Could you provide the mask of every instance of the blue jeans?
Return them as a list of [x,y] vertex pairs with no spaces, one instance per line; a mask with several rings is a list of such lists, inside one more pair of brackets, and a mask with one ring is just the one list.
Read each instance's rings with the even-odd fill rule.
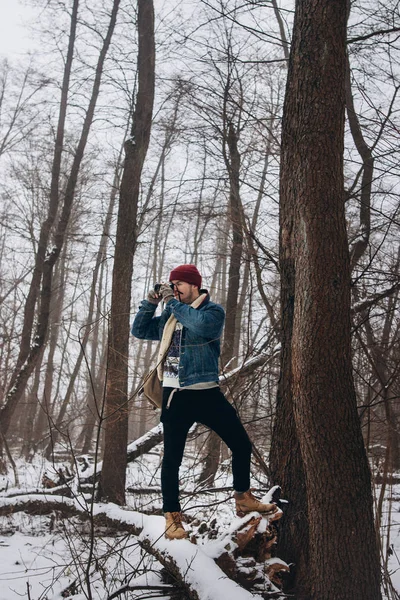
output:
[[182,461],[187,434],[191,426],[196,422],[202,423],[217,433],[232,451],[233,486],[236,491],[247,491],[250,486],[250,472],[251,442],[233,407],[226,399],[221,390],[217,387],[205,390],[177,390],[172,397],[169,409],[166,405],[171,392],[173,388],[164,388],[163,395],[163,405],[161,419],[164,429],[164,454],[161,472],[161,481],[163,500],[163,512],[171,512],[180,511],[179,494],[179,468]]

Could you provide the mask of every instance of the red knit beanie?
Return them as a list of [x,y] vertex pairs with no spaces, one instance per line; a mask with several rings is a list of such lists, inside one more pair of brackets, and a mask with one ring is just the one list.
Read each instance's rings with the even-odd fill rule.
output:
[[202,278],[198,270],[195,265],[189,264],[185,264],[179,266],[172,270],[170,274],[169,281],[177,280],[198,286],[200,288],[201,286]]

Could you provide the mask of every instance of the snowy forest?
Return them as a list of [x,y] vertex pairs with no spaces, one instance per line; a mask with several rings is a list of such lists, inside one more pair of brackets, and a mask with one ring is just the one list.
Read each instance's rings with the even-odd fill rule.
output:
[[[131,600],[138,599],[207,600],[293,599],[298,600],[400,600],[400,2],[394,0],[20,0],[27,10],[23,32],[29,42],[18,55],[0,54],[0,600]],[[220,387],[238,414],[252,442],[251,485],[256,496],[277,504],[284,514],[276,523],[254,513],[238,518],[234,507],[230,451],[217,435],[199,423],[191,427],[180,472],[181,500],[188,540],[165,539],[160,477],[164,432],[159,413],[141,393],[144,380],[157,359],[158,343],[134,338],[129,331],[140,304],[157,282],[168,281],[170,270],[183,263],[197,265],[212,300],[222,305],[226,313],[220,360]],[[0,8],[3,24],[8,18],[6,5]]]

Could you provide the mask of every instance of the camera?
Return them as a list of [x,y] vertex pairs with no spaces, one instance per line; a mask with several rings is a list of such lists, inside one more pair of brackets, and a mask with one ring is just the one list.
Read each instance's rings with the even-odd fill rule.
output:
[[[155,283],[154,286],[154,290],[157,294],[158,293],[160,289],[162,284],[160,283]],[[174,285],[173,283],[169,283],[170,288],[173,290],[174,290]]]

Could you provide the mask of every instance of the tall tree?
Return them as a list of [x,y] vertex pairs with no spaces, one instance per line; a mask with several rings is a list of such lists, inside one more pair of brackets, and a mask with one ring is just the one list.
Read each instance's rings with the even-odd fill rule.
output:
[[154,99],[155,71],[154,9],[152,0],[138,0],[137,26],[139,43],[138,50],[138,89],[130,137],[125,144],[125,159],[121,183],[114,260],[108,350],[106,399],[106,423],[104,456],[99,495],[119,504],[125,504],[126,452],[128,436],[128,366],[130,319],[131,292],[133,268],[133,259],[137,242],[137,228],[136,224],[141,175],[149,143]]
[[[298,558],[304,549],[309,558],[308,565],[300,561],[299,598],[346,600],[357,599],[378,600],[381,596],[379,558],[374,529],[370,475],[357,411],[352,372],[350,342],[350,264],[345,222],[343,163],[346,55],[346,30],[347,8],[345,0],[297,0],[283,119],[281,176],[281,259],[284,337],[280,391],[287,389],[279,400],[277,419],[273,444],[279,445],[276,435],[289,434],[288,452],[279,456],[275,448],[272,453],[274,476],[290,471],[285,494],[299,503],[303,516],[308,522],[308,539],[292,539]],[[299,468],[297,482],[293,467]]]

